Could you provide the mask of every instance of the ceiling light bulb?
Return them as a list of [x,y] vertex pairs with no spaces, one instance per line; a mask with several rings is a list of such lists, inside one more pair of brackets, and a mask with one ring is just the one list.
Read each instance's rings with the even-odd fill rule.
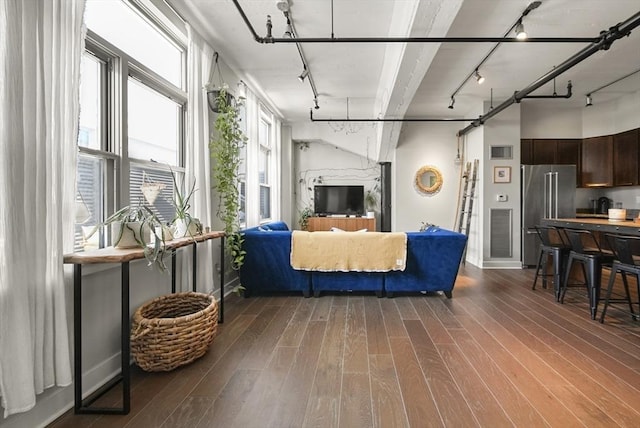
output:
[[309,72],[306,68],[305,68],[302,73],[298,76],[298,80],[301,82],[304,82],[305,78],[308,76]]
[[455,99],[454,97],[451,97],[451,99],[450,103],[448,107],[448,109],[454,109]]
[[476,69],[474,73],[474,75],[476,79],[478,84],[482,84],[485,80],[485,78],[479,74],[478,70]]
[[515,28],[516,38],[519,40],[526,40],[528,36],[521,21],[519,21],[516,26]]
[[592,102],[592,98],[591,94],[587,94],[586,97],[586,102],[585,107],[588,107],[593,105]]

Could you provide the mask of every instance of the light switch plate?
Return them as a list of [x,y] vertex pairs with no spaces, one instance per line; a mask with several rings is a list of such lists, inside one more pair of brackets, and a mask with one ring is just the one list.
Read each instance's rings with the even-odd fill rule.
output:
[[496,200],[499,202],[507,202],[508,200],[508,196],[505,194],[497,194],[496,196]]

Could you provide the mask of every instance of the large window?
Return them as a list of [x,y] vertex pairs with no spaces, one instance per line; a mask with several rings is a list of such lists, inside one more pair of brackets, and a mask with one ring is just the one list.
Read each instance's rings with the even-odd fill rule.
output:
[[271,202],[272,160],[272,126],[271,117],[265,112],[261,112],[258,130],[259,150],[258,167],[259,189],[259,217],[261,221],[271,219]]
[[87,26],[86,52],[82,60],[79,145],[77,207],[76,250],[109,245],[109,236],[103,231],[88,238],[88,232],[111,213],[127,204],[134,205],[143,201],[141,187],[143,182],[158,182],[163,188],[151,207],[165,223],[172,220],[174,212],[171,202],[173,190],[171,171],[181,176],[183,171],[184,122],[187,98],[184,89],[184,49],[178,40],[163,32],[150,18],[133,7],[129,2],[88,0],[85,13]]

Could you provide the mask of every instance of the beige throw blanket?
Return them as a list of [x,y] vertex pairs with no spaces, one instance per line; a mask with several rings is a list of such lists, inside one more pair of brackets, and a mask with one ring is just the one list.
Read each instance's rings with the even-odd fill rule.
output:
[[348,271],[381,272],[396,270],[404,270],[406,263],[406,243],[407,239],[405,233],[360,232],[317,232],[293,231],[292,236],[291,265],[295,270],[318,271]]

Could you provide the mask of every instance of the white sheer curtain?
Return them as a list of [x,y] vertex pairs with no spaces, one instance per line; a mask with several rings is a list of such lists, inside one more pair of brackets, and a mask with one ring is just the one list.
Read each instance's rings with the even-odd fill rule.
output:
[[259,213],[259,178],[257,172],[259,167],[258,162],[259,145],[258,140],[258,134],[260,113],[259,100],[254,92],[247,88],[245,105],[246,109],[247,133],[246,131],[247,143],[247,157],[246,161],[247,165],[246,210],[246,221],[247,227],[257,226],[260,222]]
[[[209,149],[209,124],[205,85],[208,81],[213,51],[195,31],[187,24],[188,36],[187,67],[188,100],[187,113],[185,170],[186,168],[186,187],[190,189],[195,178],[196,190],[194,194],[192,204],[193,216],[199,218],[203,225],[211,227],[213,220],[211,198],[210,160]],[[219,241],[215,240],[204,246],[198,246],[197,278],[199,283],[205,283],[209,284],[213,277],[212,260],[212,249],[214,245],[219,245]],[[191,290],[191,251],[181,251],[181,287],[183,291]]]
[[72,382],[65,298],[65,281],[72,282],[63,274],[63,254],[73,250],[73,233],[76,151],[79,103],[79,70],[83,44],[82,18],[85,0],[1,0],[0,5],[0,344],[0,391],[5,416],[31,409],[35,404],[35,395],[54,385],[65,386]]

